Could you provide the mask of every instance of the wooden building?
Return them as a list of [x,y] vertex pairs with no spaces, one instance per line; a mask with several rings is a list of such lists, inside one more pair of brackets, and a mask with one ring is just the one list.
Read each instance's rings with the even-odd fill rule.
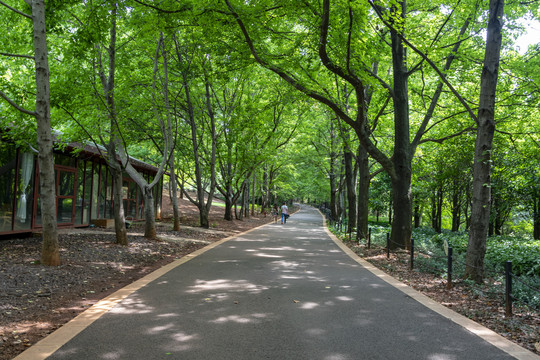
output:
[[[58,227],[82,227],[89,226],[93,220],[113,218],[113,182],[109,169],[97,148],[89,145],[71,144],[62,151],[55,149],[56,203]],[[0,235],[38,231],[42,227],[37,165],[37,157],[35,153],[17,148],[12,143],[0,140]],[[143,203],[143,196],[138,186],[126,173],[123,182],[123,196],[124,208],[127,220],[139,220],[144,218]],[[149,180],[153,178],[157,172],[157,168],[136,159],[130,159],[132,165]],[[154,196],[156,207],[156,217],[160,218],[162,182],[154,188]]]

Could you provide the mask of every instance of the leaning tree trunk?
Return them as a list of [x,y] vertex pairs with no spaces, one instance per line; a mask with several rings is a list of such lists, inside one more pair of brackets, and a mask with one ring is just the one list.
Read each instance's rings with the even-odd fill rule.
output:
[[54,162],[53,153],[53,142],[51,130],[50,107],[50,92],[49,71],[45,19],[45,4],[43,0],[34,0],[32,4],[32,16],[34,36],[36,82],[36,110],[38,155],[41,208],[43,231],[41,261],[42,265],[55,266],[60,265],[56,210],[56,200]]
[[504,0],[490,0],[489,11],[489,19],[487,31],[487,38],[484,62],[481,79],[480,97],[473,171],[473,197],[471,213],[471,223],[466,258],[465,276],[479,283],[483,282],[484,272],[484,261],[489,223],[490,211],[491,181],[490,177],[492,144],[495,130],[495,100],[502,39],[502,30],[504,10]]
[[171,174],[169,179],[171,198],[171,202],[173,210],[173,231],[180,231],[180,215],[178,202],[177,179],[175,173],[174,160],[174,156],[171,156],[169,169]]

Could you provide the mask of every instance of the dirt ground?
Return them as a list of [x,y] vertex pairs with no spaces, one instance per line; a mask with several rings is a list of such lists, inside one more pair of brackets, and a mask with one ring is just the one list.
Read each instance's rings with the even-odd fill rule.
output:
[[[113,231],[96,228],[76,229],[64,232],[59,237],[62,265],[54,268],[39,265],[40,238],[0,240],[0,354],[0,360],[11,359],[106,296],[162,266],[215,241],[272,221],[270,216],[257,215],[243,220],[230,222],[223,220],[224,207],[214,206],[210,215],[210,229],[205,230],[198,227],[198,210],[186,200],[181,200],[182,227],[179,232],[172,232],[170,203],[164,193],[163,212],[163,221],[158,224],[158,241],[147,240],[142,235],[142,224],[132,226],[128,231],[130,246],[124,248],[115,244]],[[496,331],[511,340],[540,354],[540,320],[537,314],[519,312],[511,319],[504,319],[504,305],[498,301],[473,294],[457,282],[453,290],[447,290],[444,281],[428,275],[408,270],[406,258],[393,255],[389,262],[380,252],[354,249],[378,267],[444,305]]]

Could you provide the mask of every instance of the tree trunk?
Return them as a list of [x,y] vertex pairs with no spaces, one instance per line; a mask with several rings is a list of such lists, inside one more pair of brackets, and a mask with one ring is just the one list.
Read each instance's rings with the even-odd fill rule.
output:
[[224,219],[228,221],[232,221],[233,219],[233,214],[232,209],[234,204],[233,203],[233,198],[232,189],[230,185],[227,185],[227,190],[226,194],[224,198],[225,202],[225,212]]
[[479,283],[483,282],[484,272],[484,260],[486,249],[487,233],[489,224],[490,210],[491,182],[490,176],[491,172],[491,159],[492,145],[495,128],[495,100],[502,39],[501,29],[502,30],[504,10],[504,0],[490,0],[489,11],[489,19],[487,31],[487,38],[484,63],[481,79],[480,97],[473,171],[473,196],[471,216],[471,225],[467,250],[465,276]]
[[251,203],[251,216],[254,216],[255,214],[255,206],[256,192],[255,194],[256,186],[256,171],[253,171],[252,184]]
[[49,266],[56,266],[60,265],[56,210],[56,199],[53,148],[53,142],[51,130],[50,105],[50,90],[47,39],[45,20],[45,2],[41,0],[33,0],[32,5],[32,15],[34,38],[36,85],[36,111],[38,154],[41,208],[43,231],[41,258],[41,264]]
[[410,168],[409,171],[409,176],[403,176],[400,181],[392,182],[393,192],[393,214],[391,236],[391,248],[410,248],[410,241],[412,234],[412,202],[410,176]]
[[393,211],[392,213],[393,207],[393,202],[391,199],[388,206],[388,224],[391,225],[392,225]]
[[422,215],[421,212],[419,204],[414,207],[414,226],[415,228],[419,228],[421,225],[422,218],[421,220]]
[[[115,223],[116,243],[123,246],[127,246],[128,244],[127,231],[125,225],[125,216],[123,204],[123,196],[122,189],[123,181],[122,170],[119,164],[115,163],[118,165],[114,166],[109,165],[113,179],[113,194],[114,216]],[[111,156],[115,159],[108,160],[112,163],[112,161],[116,161],[115,156]],[[115,152],[112,152],[109,154],[115,154]]]
[[459,231],[460,224],[461,220],[461,205],[460,198],[461,192],[458,187],[459,185],[457,180],[455,180],[454,185],[452,197],[452,232],[456,232]]
[[353,156],[352,152],[347,149],[344,149],[345,180],[346,182],[347,195],[348,221],[347,232],[351,233],[356,226],[356,179],[355,172],[353,166]]
[[144,237],[151,239],[156,239],[157,237],[155,217],[154,200],[152,189],[148,185],[144,189],[144,197],[145,205],[144,203],[145,221],[145,230]]
[[436,190],[435,190],[432,195],[431,200],[431,224],[433,229],[436,230],[437,228],[437,203],[436,199],[437,195]]
[[[394,218],[392,224],[391,239],[392,247],[409,248],[412,232],[412,193],[411,189],[412,175],[412,150],[410,141],[409,124],[408,70],[406,66],[406,51],[401,40],[396,31],[392,30],[391,33],[394,91],[394,116],[395,134],[393,160],[394,169],[395,173],[391,176],[392,180]],[[400,2],[400,9],[398,9],[402,18],[405,18],[406,10],[406,2],[404,0]]]
[[270,208],[271,207],[270,202],[269,190],[268,177],[268,170],[266,165],[265,164],[263,171],[262,179],[261,196],[261,206],[262,210],[266,215],[266,209]]
[[367,152],[361,145],[358,150],[359,185],[358,188],[358,210],[357,233],[357,240],[363,239],[367,239],[368,233],[369,207],[369,191],[370,181],[369,160]]
[[443,196],[443,192],[442,185],[437,189],[436,196],[436,226],[435,231],[436,229],[437,233],[441,233],[442,231],[442,216]]
[[540,240],[540,196],[536,196],[538,197],[533,197],[533,238],[536,240]]
[[173,210],[173,231],[180,231],[180,215],[178,203],[177,178],[176,178],[174,164],[174,156],[171,156],[169,169],[170,171],[170,181],[169,181],[171,188],[171,202]]

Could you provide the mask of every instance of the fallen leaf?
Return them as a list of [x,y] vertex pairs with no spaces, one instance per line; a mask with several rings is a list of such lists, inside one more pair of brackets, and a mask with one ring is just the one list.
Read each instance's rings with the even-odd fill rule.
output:
[[301,301],[297,300],[293,300],[294,303],[298,303]]

